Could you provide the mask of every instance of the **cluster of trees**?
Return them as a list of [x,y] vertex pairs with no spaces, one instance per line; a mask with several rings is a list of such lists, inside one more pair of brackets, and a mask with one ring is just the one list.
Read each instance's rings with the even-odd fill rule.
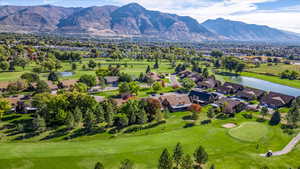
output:
[[295,71],[286,70],[281,73],[280,74],[280,78],[285,79],[295,80],[298,79],[299,75],[299,73]]
[[230,71],[231,72],[233,71],[237,73],[242,72],[243,72],[246,67],[246,64],[237,58],[235,57],[225,57],[224,59],[223,57],[222,64],[225,69]]
[[59,60],[66,61],[80,61],[82,58],[80,54],[81,53],[75,52],[66,52],[54,51],[53,53],[55,57]]
[[[134,162],[128,159],[126,159],[122,161],[120,165],[119,169],[132,169],[136,168],[134,166]],[[102,163],[98,162],[95,164],[95,165],[94,169],[104,169],[104,165]]]
[[[135,124],[144,124],[156,120],[161,121],[163,118],[159,101],[152,99],[140,100],[142,101],[134,100],[130,100],[118,108],[117,104],[113,100],[109,100],[99,103],[97,103],[93,97],[85,93],[81,93],[77,91],[70,92],[65,92],[54,95],[46,93],[38,94],[33,97],[32,104],[35,107],[39,109],[35,115],[35,120],[50,127],[65,125],[71,129],[83,125],[85,129],[90,130],[97,126],[99,124],[104,124],[104,126],[121,128]],[[45,126],[39,124],[36,126]]]
[[[203,165],[207,163],[208,159],[208,155],[204,148],[200,146],[194,151],[193,158],[191,155],[187,154],[184,153],[181,143],[178,143],[174,149],[172,156],[167,149],[164,149],[159,159],[158,167],[156,168],[161,169],[202,169]],[[215,169],[214,165],[213,164],[210,168],[211,169]]]

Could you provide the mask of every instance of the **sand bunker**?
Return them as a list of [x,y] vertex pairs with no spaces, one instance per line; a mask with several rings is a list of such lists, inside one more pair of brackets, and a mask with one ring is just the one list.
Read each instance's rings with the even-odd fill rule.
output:
[[228,128],[233,128],[237,126],[236,124],[232,123],[229,123],[225,124],[221,127]]

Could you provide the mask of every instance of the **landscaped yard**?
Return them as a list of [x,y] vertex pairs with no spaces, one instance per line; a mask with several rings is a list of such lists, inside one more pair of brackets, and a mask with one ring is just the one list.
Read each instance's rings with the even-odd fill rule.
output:
[[[216,168],[223,169],[258,169],[266,165],[273,169],[280,169],[295,168],[300,166],[300,162],[298,158],[300,155],[300,146],[298,145],[295,150],[287,155],[268,158],[260,157],[258,153],[264,153],[269,150],[281,150],[293,137],[283,133],[279,127],[272,127],[264,123],[260,124],[245,119],[239,114],[235,118],[224,120],[214,120],[212,124],[204,125],[198,125],[194,127],[184,128],[186,123],[182,118],[189,115],[188,111],[170,114],[166,124],[160,125],[154,128],[149,129],[127,134],[118,134],[114,135],[105,133],[87,136],[82,136],[69,141],[62,141],[65,135],[46,141],[38,141],[46,136],[49,132],[45,133],[40,136],[36,136],[27,140],[17,141],[8,141],[20,135],[6,137],[3,136],[5,131],[1,131],[2,139],[8,139],[0,144],[0,169],[13,169],[17,168],[28,169],[91,169],[97,161],[103,162],[107,169],[113,169],[118,168],[120,161],[128,158],[134,161],[137,169],[152,169],[156,168],[159,155],[166,146],[171,152],[177,142],[182,142],[185,152],[192,153],[196,147],[200,145],[204,146],[209,155],[209,164],[215,164]],[[239,132],[249,132],[250,129],[257,133],[250,132],[253,137],[261,137],[250,142],[246,142],[232,137],[227,133],[233,129],[226,129],[221,126],[227,123],[235,123],[243,126]],[[13,121],[20,120],[21,116],[14,119],[9,119],[0,125]],[[206,119],[206,114],[202,112],[200,119]],[[262,127],[269,131],[265,133],[260,131]],[[247,137],[240,134],[239,137]],[[257,144],[259,144],[259,148],[257,150]]]

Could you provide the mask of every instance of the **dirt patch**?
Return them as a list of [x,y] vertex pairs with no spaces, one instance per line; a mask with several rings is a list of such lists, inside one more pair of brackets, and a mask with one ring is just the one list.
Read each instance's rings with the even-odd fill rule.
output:
[[234,123],[228,123],[221,126],[224,128],[235,128],[237,125]]

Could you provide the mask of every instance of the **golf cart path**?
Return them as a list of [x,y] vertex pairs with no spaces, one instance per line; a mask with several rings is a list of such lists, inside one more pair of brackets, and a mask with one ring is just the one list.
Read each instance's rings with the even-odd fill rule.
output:
[[[300,133],[298,133],[298,135],[291,140],[288,145],[284,147],[285,148],[280,151],[274,152],[273,151],[272,156],[278,156],[286,154],[290,152],[297,144],[300,140]],[[260,156],[266,156],[266,154],[260,154]]]

